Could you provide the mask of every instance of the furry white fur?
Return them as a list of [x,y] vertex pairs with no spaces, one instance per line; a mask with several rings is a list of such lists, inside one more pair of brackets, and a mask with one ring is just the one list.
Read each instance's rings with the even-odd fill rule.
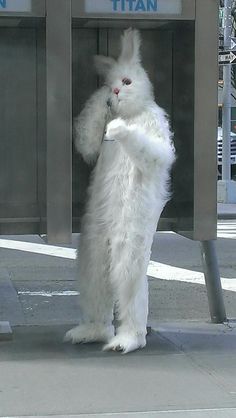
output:
[[[175,153],[168,121],[165,112],[155,103],[152,86],[146,73],[140,64],[140,36],[137,30],[127,29],[121,38],[121,54],[116,62],[113,58],[96,56],[95,63],[98,73],[105,77],[105,85],[93,94],[76,120],[75,125],[76,136],[75,141],[76,146],[86,162],[96,161],[89,188],[89,199],[84,217],[78,255],[80,302],[82,313],[82,320],[80,325],[67,332],[65,340],[80,343],[99,341],[105,342],[104,350],[118,350],[126,353],[145,346],[148,309],[148,287],[146,273],[150,257],[151,246],[159,217],[169,197],[169,173],[175,158]],[[115,330],[113,324],[114,310],[118,324]]]

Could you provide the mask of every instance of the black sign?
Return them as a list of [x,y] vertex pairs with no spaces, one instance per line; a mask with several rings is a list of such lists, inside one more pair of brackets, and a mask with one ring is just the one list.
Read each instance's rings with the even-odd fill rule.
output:
[[229,50],[225,51],[219,52],[219,64],[223,65],[224,64],[235,64],[236,62],[236,52]]

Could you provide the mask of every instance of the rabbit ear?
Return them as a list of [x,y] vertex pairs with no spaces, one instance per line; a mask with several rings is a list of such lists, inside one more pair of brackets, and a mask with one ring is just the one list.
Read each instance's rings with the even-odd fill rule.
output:
[[96,70],[99,75],[106,76],[108,72],[112,67],[115,63],[115,61],[113,58],[100,55],[95,55],[94,58],[94,63]]
[[130,28],[126,30],[125,29],[124,33],[121,38],[121,53],[119,58],[119,62],[128,62],[132,61],[135,62],[140,62],[140,50],[141,40],[139,31],[135,29]]

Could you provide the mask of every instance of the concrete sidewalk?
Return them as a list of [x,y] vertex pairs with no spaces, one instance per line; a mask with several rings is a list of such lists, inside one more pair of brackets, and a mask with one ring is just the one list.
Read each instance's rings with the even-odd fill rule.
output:
[[215,325],[197,322],[152,324],[154,329],[148,337],[148,343],[145,349],[125,355],[113,352],[105,353],[101,351],[101,345],[95,344],[73,346],[62,342],[63,335],[69,326],[36,326],[14,327],[14,340],[10,342],[2,342],[0,356],[0,417],[7,417],[81,417],[155,417],[232,418],[236,416],[236,363],[235,359],[236,341],[236,324]]
[[[205,285],[161,280],[150,277],[150,310],[149,323],[152,327],[152,332],[147,338],[146,349],[125,355],[113,352],[103,353],[101,344],[94,344],[74,346],[63,342],[63,334],[79,320],[75,282],[76,264],[73,259],[1,248],[0,281],[0,318],[11,322],[13,333],[13,341],[0,342],[0,417],[77,418],[102,417],[139,418],[147,417],[154,418],[236,418],[236,323],[233,319],[228,324],[216,325],[210,324]],[[153,243],[152,259],[199,271],[199,245],[176,235],[159,233]],[[222,238],[219,242],[220,258],[225,266],[222,274],[234,280],[235,240]],[[236,318],[236,292],[224,291],[225,299],[231,318]],[[26,241],[41,245],[44,241],[39,237],[11,237],[11,240]],[[227,246],[227,262],[222,250]]]

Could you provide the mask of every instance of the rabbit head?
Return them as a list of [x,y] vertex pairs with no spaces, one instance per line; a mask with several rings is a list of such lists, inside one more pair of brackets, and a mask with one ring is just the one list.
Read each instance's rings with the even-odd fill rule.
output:
[[102,75],[105,79],[105,84],[110,88],[110,95],[109,102],[111,106],[111,110],[116,116],[120,116],[124,119],[134,117],[144,110],[148,102],[153,101],[153,89],[150,81],[146,73],[141,64],[140,51],[140,47],[141,41],[139,31],[131,29],[126,29],[121,38],[121,52],[119,58],[116,60],[110,57],[100,56],[95,56],[95,66],[99,75]]

